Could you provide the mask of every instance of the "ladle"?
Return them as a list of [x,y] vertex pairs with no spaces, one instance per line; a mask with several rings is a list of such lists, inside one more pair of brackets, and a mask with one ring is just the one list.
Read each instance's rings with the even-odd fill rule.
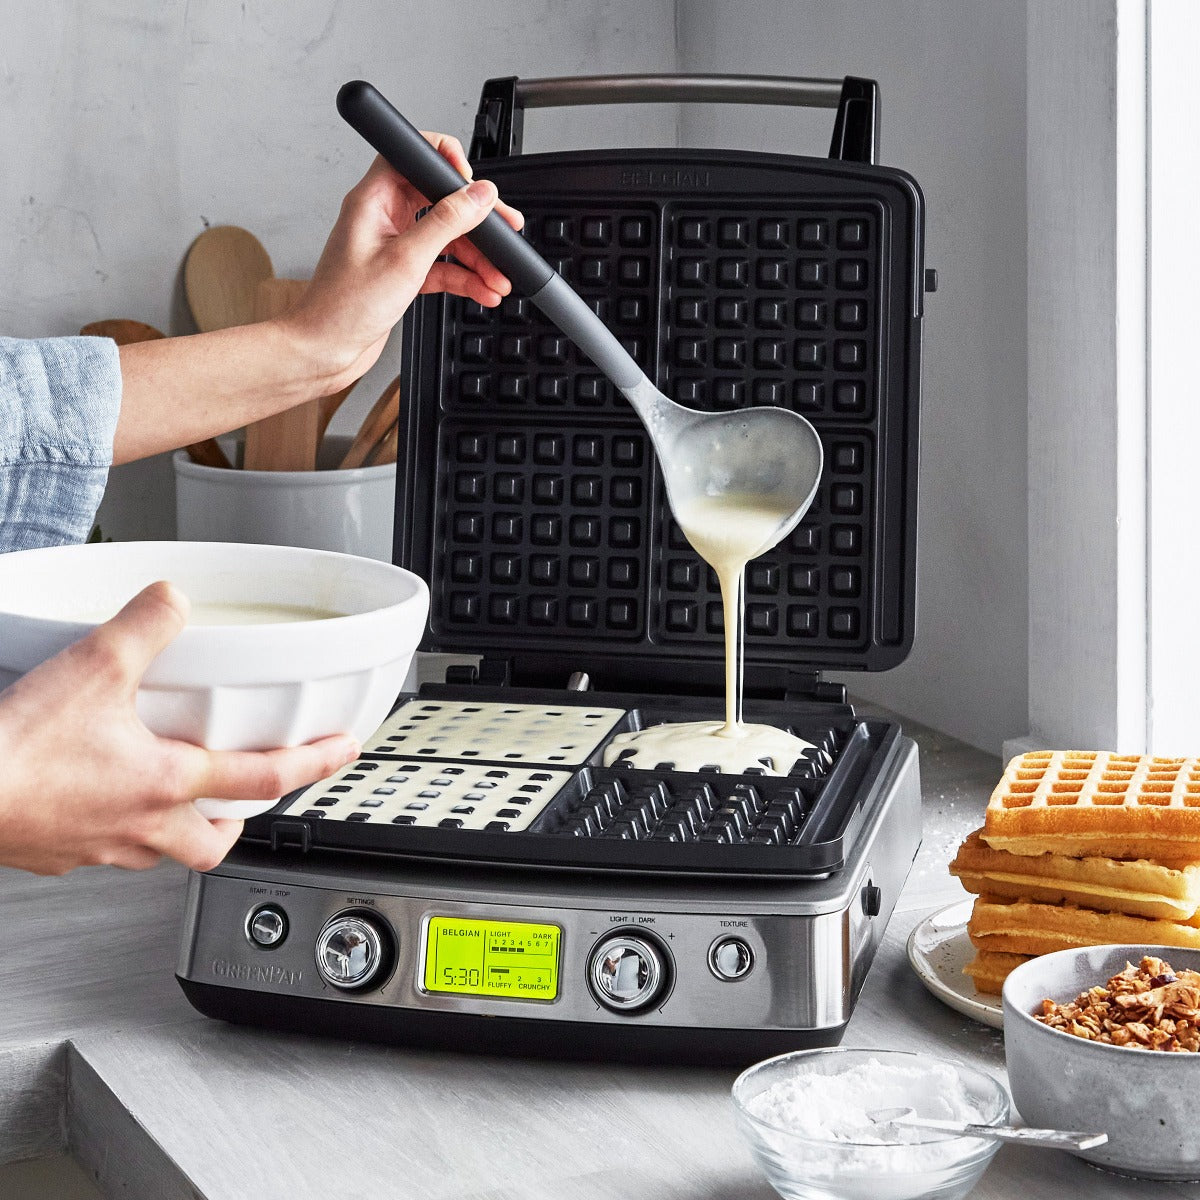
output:
[[[631,403],[647,429],[659,459],[672,510],[678,515],[694,498],[741,494],[751,496],[755,503],[779,512],[781,523],[755,554],[761,554],[786,536],[803,517],[814,496],[822,468],[822,446],[814,427],[800,415],[778,407],[756,407],[725,413],[700,413],[675,403],[659,391],[588,305],[502,217],[493,212],[468,237],[511,281],[515,290],[528,296],[539,309],[580,346]],[[467,182],[370,83],[352,80],[340,89],[337,99],[339,113],[393,167],[413,183],[432,204],[464,186]]]

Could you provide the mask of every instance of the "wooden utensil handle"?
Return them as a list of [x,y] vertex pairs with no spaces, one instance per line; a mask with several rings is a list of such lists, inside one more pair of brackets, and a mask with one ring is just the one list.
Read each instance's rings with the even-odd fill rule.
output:
[[372,452],[385,437],[390,429],[399,421],[400,379],[398,375],[386,388],[368,414],[349,449],[339,464],[339,468],[350,469],[365,465]]
[[189,457],[198,464],[213,468],[232,469],[232,464],[222,448],[215,439],[208,439],[192,444],[186,447]]
[[[244,466],[246,470],[315,471],[320,422],[320,400],[313,400],[252,423],[247,427]],[[307,281],[271,278],[262,280],[258,286],[255,311],[255,320],[269,320],[291,309],[307,289]]]

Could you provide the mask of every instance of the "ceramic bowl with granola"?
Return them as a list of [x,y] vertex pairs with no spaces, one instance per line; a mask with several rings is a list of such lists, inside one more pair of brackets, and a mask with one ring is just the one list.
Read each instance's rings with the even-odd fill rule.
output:
[[1037,957],[1015,969],[1004,982],[1003,999],[1006,1057],[1011,1093],[1022,1118],[1030,1125],[1095,1129],[1109,1133],[1109,1143],[1078,1155],[1110,1170],[1151,1179],[1200,1180],[1200,951],[1158,946],[1106,945],[1069,950]]

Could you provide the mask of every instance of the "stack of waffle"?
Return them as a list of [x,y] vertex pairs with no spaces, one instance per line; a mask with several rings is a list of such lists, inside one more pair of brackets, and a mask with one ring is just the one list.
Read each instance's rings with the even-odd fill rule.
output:
[[1031,957],[1061,949],[1110,943],[1200,947],[1200,759],[1167,759],[1094,752],[1035,752],[1013,759],[990,799],[983,828],[968,835],[949,868],[977,898],[967,930],[977,954],[966,970],[980,992],[998,993],[1008,972]]

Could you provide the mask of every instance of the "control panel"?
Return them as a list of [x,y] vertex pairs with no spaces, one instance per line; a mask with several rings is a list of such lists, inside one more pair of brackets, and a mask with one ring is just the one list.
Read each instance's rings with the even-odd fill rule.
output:
[[840,884],[847,905],[822,912],[794,911],[764,898],[762,912],[740,910],[730,888],[731,904],[716,911],[673,911],[657,908],[611,908],[599,898],[578,897],[575,904],[548,904],[539,896],[490,900],[476,894],[397,894],[308,884],[273,887],[219,873],[193,877],[192,887],[203,890],[204,918],[185,947],[181,978],[272,993],[437,1012],[575,1022],[740,1028],[755,1026],[802,1028],[837,1026],[846,1021],[853,1001],[848,984],[875,920],[864,912],[861,881]]

